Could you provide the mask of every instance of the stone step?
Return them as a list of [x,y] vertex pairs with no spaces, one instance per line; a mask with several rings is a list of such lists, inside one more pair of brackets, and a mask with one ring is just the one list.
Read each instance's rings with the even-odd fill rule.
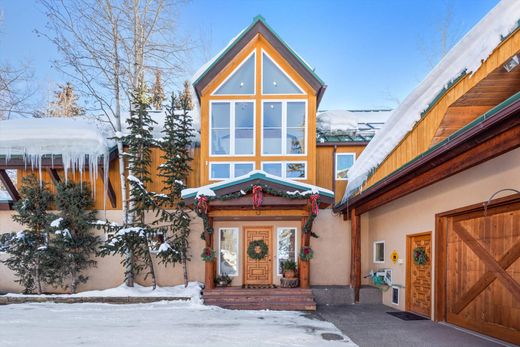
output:
[[215,302],[235,302],[240,303],[253,302],[308,302],[315,303],[313,297],[301,296],[290,297],[270,296],[264,296],[260,297],[256,296],[246,296],[248,297],[240,296],[220,296],[210,297],[204,296],[204,301],[208,303]]
[[297,289],[299,288],[291,289],[255,289],[227,288],[225,289],[208,289],[204,290],[204,295],[312,295],[312,289]]
[[[273,302],[237,303],[227,302],[220,302],[216,301],[211,304],[212,305],[227,309],[242,310],[279,310],[302,311],[316,311],[316,303],[298,302],[291,303]],[[205,302],[205,304],[209,304]]]

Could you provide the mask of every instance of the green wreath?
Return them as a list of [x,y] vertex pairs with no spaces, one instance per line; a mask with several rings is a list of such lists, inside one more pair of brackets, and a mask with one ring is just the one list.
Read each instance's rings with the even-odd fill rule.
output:
[[[247,251],[248,256],[253,259],[257,260],[261,260],[267,256],[268,252],[268,247],[266,243],[262,240],[254,240],[249,243]],[[259,250],[257,252],[257,248],[258,246]]]
[[413,259],[415,264],[420,265],[424,265],[428,263],[429,259],[429,258],[424,247],[416,247],[413,251]]

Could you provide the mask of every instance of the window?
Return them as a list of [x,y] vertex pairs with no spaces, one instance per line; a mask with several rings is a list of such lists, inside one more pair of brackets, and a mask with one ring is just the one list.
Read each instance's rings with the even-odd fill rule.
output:
[[211,155],[219,156],[240,155],[245,155],[249,156],[254,154],[254,117],[255,112],[254,102],[222,102],[211,102],[210,113],[211,113],[210,122],[211,131],[210,134],[210,151]]
[[336,180],[346,180],[347,178],[348,171],[352,166],[354,164],[355,158],[355,153],[336,153],[336,157],[335,170]]
[[384,263],[385,261],[385,242],[383,241],[375,241],[374,244],[374,263]]
[[255,93],[255,53],[253,53],[240,65],[238,67],[222,84],[222,85],[218,87],[214,93],[216,95],[251,95]]
[[278,261],[277,266],[277,274],[282,275],[283,271],[282,266],[283,262],[289,259],[297,261],[296,243],[296,228],[290,228],[285,227],[277,229],[277,257]]
[[218,267],[218,271],[219,275],[226,274],[229,276],[238,276],[238,236],[239,232],[238,228],[219,228],[219,250]]
[[268,173],[282,178],[296,179],[306,179],[306,162],[262,162],[262,170]]
[[254,162],[237,162],[233,163],[225,162],[211,162],[209,166],[209,176],[210,180],[220,180],[233,178],[247,174],[254,169]]
[[307,103],[304,101],[267,101],[263,103],[262,120],[262,155],[304,155],[306,152],[306,131]]
[[262,58],[262,94],[303,94],[302,90],[298,87],[278,65],[263,51]]
[[399,287],[393,286],[392,289],[392,304],[399,305]]

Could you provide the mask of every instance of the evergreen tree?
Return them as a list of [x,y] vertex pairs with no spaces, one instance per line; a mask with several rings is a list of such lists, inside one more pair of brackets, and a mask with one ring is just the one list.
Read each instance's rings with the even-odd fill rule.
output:
[[79,97],[75,93],[72,83],[68,82],[64,85],[57,85],[61,89],[55,92],[55,100],[50,103],[49,107],[48,114],[54,117],[71,117],[83,115],[85,114],[85,110],[77,104]]
[[151,103],[153,107],[157,110],[158,110],[162,109],[163,103],[164,102],[166,98],[164,92],[161,79],[161,70],[156,68],[155,73],[155,78],[154,83],[151,90],[151,99],[152,97]]
[[96,213],[92,196],[88,188],[71,182],[59,184],[55,201],[57,209],[60,211],[59,218],[52,222],[51,226],[54,230],[53,241],[51,244],[54,250],[55,258],[53,284],[59,286],[67,288],[73,293],[75,293],[79,284],[87,282],[88,278],[82,273],[89,268],[96,266],[97,262],[91,258],[96,254],[100,242],[98,237],[93,234],[91,230],[92,226],[96,219]]
[[50,265],[49,258],[48,239],[50,227],[50,222],[54,219],[53,215],[47,212],[53,197],[51,193],[43,182],[39,182],[35,176],[27,176],[22,179],[21,198],[14,206],[16,213],[13,217],[13,220],[23,226],[23,230],[9,235],[4,242],[4,248],[9,256],[3,263],[16,274],[17,282],[24,287],[24,293],[32,293],[36,290],[38,294],[42,294],[42,285],[49,282],[49,269]]

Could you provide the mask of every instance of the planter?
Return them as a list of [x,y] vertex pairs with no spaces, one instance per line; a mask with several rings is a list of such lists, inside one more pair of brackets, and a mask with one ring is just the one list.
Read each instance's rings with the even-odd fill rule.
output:
[[287,270],[285,271],[284,272],[284,278],[291,279],[296,277],[296,274],[294,270]]

